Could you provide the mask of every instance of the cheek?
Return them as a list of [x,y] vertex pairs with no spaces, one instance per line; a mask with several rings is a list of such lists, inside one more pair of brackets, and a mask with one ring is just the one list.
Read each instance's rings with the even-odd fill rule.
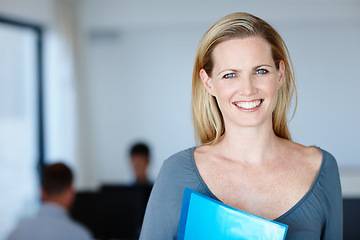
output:
[[233,84],[229,82],[220,82],[222,83],[216,82],[218,83],[213,84],[214,95],[218,100],[223,99],[230,98],[236,91],[237,90]]
[[273,79],[268,79],[268,81],[265,81],[265,82],[261,87],[264,92],[269,96],[271,97],[272,96],[277,95],[277,93],[281,86],[277,80],[276,78],[271,78]]
[[278,99],[279,90],[277,86],[272,86],[272,87],[268,89],[268,96],[272,97],[271,98],[271,105],[270,109],[271,107],[272,111],[274,111],[276,107]]

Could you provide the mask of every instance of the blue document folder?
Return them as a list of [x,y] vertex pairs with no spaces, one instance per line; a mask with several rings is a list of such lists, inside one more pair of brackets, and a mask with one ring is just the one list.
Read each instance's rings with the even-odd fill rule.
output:
[[235,208],[205,196],[188,188],[185,188],[182,204],[181,214],[179,223],[178,236],[178,240],[197,240],[201,239],[212,240],[230,240],[234,239],[269,240],[281,240],[285,239],[288,226]]

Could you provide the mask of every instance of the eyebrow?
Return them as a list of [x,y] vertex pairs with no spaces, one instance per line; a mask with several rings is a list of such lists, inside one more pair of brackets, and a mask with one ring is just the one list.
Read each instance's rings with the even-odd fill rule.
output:
[[[225,69],[221,71],[216,75],[218,76],[222,74],[224,72],[228,71],[238,73],[236,72],[240,72],[239,70],[235,69]],[[262,67],[268,67],[273,68],[274,66],[266,64],[260,64],[262,65],[258,65],[252,68],[254,69],[251,70],[255,70]]]
[[221,71],[216,75],[218,76],[222,74],[222,73],[227,71],[234,72],[240,72],[238,70],[234,69],[225,69]]

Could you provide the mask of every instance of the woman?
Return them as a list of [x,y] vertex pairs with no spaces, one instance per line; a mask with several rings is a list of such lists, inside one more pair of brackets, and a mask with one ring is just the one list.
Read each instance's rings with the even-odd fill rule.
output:
[[308,147],[292,142],[287,123],[287,115],[292,94],[295,88],[290,59],[285,44],[279,35],[269,24],[258,18],[246,13],[235,13],[225,17],[214,24],[204,35],[197,52],[193,74],[192,99],[195,134],[202,145],[179,152],[165,161],[153,189],[147,208],[140,239],[176,239],[181,207],[183,189],[188,187],[200,193],[229,205],[260,216],[289,225],[286,239],[342,239],[342,201],[339,177],[336,161],[332,155],[318,147]]

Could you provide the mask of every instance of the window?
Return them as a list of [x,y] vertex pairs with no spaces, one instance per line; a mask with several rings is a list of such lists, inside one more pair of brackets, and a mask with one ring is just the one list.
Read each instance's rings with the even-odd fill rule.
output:
[[41,42],[42,38],[42,32],[40,27],[7,19],[0,16],[0,50],[1,54],[0,61],[0,190],[2,194],[0,208],[0,240],[6,238],[9,233],[21,219],[32,215],[36,210],[39,204],[39,176],[37,171],[44,161],[42,107],[42,58],[41,54],[42,48]]

